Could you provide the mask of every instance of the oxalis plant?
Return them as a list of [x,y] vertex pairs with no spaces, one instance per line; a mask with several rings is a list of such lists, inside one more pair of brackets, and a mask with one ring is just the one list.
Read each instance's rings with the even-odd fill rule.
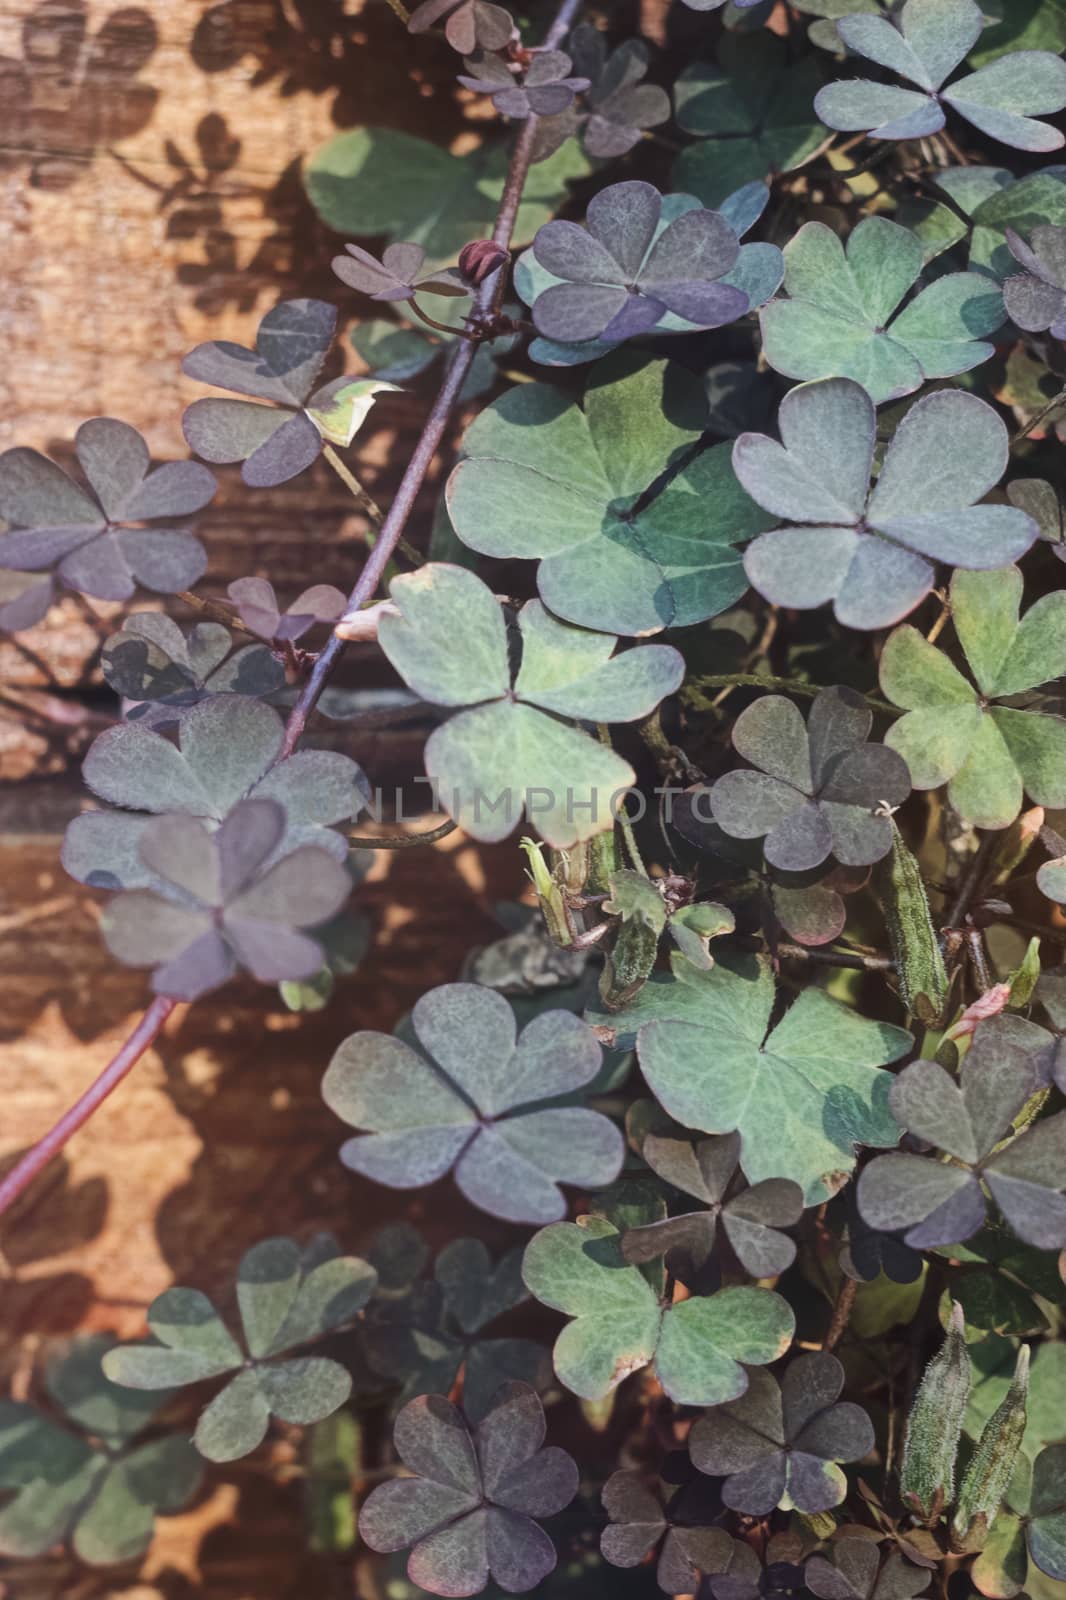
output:
[[[153,465],[141,434],[120,419],[85,418],[55,460],[24,446],[0,455],[0,626],[25,640],[63,593],[113,605],[100,670],[116,698],[84,764],[87,802],[64,839],[65,870],[101,899],[100,933],[117,960],[145,970],[145,1014],[100,1077],[0,1182],[0,1211],[12,1206],[130,1072],[181,1002],[218,1007],[236,973],[273,988],[277,1005],[337,1019],[321,1086],[337,1135],[320,1157],[351,1174],[351,1235],[255,1240],[225,1283],[205,1265],[147,1307],[142,1338],[121,1345],[98,1334],[49,1350],[0,1407],[0,1553],[23,1563],[67,1541],[81,1562],[132,1567],[164,1518],[252,1451],[312,1508],[315,1546],[351,1594],[817,1596],[838,1600],[1066,1595],[1066,546],[1060,432],[1066,428],[1065,24],[1054,0],[980,8],[970,0],[730,0],[648,7],[659,41],[627,35],[619,7],[390,0],[378,22],[408,29],[413,62],[453,61],[473,135],[455,151],[386,128],[349,128],[308,157],[303,182],[334,244],[335,302],[296,298],[265,308],[253,345],[201,343],[183,368],[204,390],[182,419],[192,459]],[[359,894],[370,853],[432,844],[452,832],[510,858],[520,890],[488,947],[443,952],[437,978],[389,1034],[361,1026],[355,971],[372,937]],[[221,475],[253,500],[313,469],[339,475],[367,529],[364,549],[286,594],[262,571],[212,588],[210,545],[195,530]],[[403,718],[424,736],[419,817],[383,815],[379,775],[351,759],[352,728]],[[383,511],[360,481],[358,434],[372,407],[392,425],[397,388],[425,420]],[[374,1184],[393,1215],[375,1234],[361,1224]]]

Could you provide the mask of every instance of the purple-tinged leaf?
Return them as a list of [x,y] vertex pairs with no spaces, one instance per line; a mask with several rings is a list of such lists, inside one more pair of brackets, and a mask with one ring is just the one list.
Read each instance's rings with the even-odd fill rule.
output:
[[515,1221],[552,1221],[565,1214],[565,1202],[555,1180],[601,1186],[616,1177],[624,1153],[620,1133],[602,1114],[575,1107],[536,1111],[535,1102],[580,1089],[598,1071],[601,1050],[588,1028],[569,1012],[544,1012],[532,1020],[515,1043],[513,1013],[503,998],[479,986],[460,984],[432,990],[415,1005],[414,1027],[433,1064],[399,1041],[373,1032],[352,1035],[337,1051],[324,1080],[323,1093],[332,1110],[365,1134],[345,1145],[341,1157],[350,1167],[397,1187],[420,1186],[444,1174],[458,1159],[457,1182],[474,1204]]
[[708,1413],[693,1429],[688,1443],[692,1460],[701,1472],[727,1478],[721,1493],[727,1506],[754,1515],[768,1515],[785,1496],[800,1512],[828,1511],[843,1501],[847,1484],[835,1462],[859,1459],[874,1447],[874,1432],[865,1411],[850,1403],[837,1404],[845,1373],[836,1358],[822,1353],[797,1357],[786,1370],[781,1385],[767,1371],[752,1370],[747,1391],[740,1398]]

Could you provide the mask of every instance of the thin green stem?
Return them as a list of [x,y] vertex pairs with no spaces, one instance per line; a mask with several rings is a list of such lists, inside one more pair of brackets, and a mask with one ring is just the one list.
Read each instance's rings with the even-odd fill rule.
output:
[[[703,699],[700,690],[745,687],[779,690],[814,699],[821,691],[821,686],[793,678],[761,675],[755,673],[708,674],[693,679],[683,692],[682,697],[688,699],[700,709],[708,709],[700,703]],[[900,708],[869,694],[862,694],[862,698],[871,709],[895,716],[901,715]]]
[[[366,515],[375,532],[368,540],[371,549],[385,520],[385,514],[333,447],[326,443],[323,452],[325,458],[352,495],[357,505]],[[424,564],[424,558],[406,539],[401,538],[396,546],[416,567]]]
[[410,22],[410,13],[401,0],[386,0],[386,2],[394,13],[405,26]]

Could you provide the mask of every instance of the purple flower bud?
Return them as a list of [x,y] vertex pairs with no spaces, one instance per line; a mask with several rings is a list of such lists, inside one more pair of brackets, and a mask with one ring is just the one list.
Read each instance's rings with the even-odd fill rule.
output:
[[458,259],[458,269],[464,280],[474,286],[479,286],[492,274],[504,265],[509,260],[509,252],[501,246],[490,240],[471,241],[460,251]]

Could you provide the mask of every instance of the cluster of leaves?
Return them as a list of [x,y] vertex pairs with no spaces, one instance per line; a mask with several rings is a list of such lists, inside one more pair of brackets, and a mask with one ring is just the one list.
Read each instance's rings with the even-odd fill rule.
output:
[[[0,1401],[0,1552],[36,1555],[65,1538],[90,1563],[140,1555],[158,1514],[185,1503],[200,1472],[258,1449],[274,1421],[316,1428],[356,1398],[395,1416],[378,1483],[362,1500],[361,1543],[386,1556],[410,1550],[398,1595],[591,1587],[600,1558],[620,1570],[606,1592],[904,1600],[952,1578],[993,1600],[1044,1599],[1066,1579],[1066,975],[1040,949],[1066,943],[1066,524],[1049,434],[1066,341],[1066,170],[982,166],[986,139],[1032,154],[1059,149],[1061,131],[1040,119],[1066,109],[1066,40],[1047,0],[985,33],[974,0],[806,0],[786,40],[761,1],[685,0],[706,47],[669,86],[643,41],[587,23],[528,42],[524,20],[488,0],[424,0],[407,17],[411,35],[442,27],[480,127],[491,109],[517,127],[460,155],[390,130],[351,129],[312,155],[303,180],[322,222],[348,241],[332,263],[338,282],[390,318],[362,320],[349,338],[370,375],[338,373],[338,309],[323,300],[284,300],[261,319],[253,348],[211,340],[185,358],[184,371],[227,395],[196,399],[184,415],[186,441],[208,463],[240,466],[249,489],[274,489],[350,446],[378,396],[448,353],[468,364],[460,404],[489,394],[442,482],[426,561],[389,541],[421,480],[416,471],[394,503],[385,537],[389,599],[323,582],[292,595],[263,573],[232,581],[187,631],[157,611],[132,611],[102,652],[123,716],[93,743],[83,767],[96,806],[70,825],[62,859],[75,879],[115,895],[100,917],[107,946],[162,997],[196,1000],[243,968],[297,1009],[322,1005],[363,946],[344,909],[361,872],[345,831],[368,803],[368,781],[343,749],[295,748],[337,653],[324,630],[360,637],[402,687],[341,692],[354,705],[416,707],[435,802],[456,827],[485,844],[510,840],[523,817],[544,841],[522,840],[544,925],[525,923],[446,983],[423,993],[392,1034],[358,1028],[338,1046],[322,1082],[325,1104],[355,1132],[339,1150],[358,1200],[367,1181],[406,1192],[453,1178],[462,1203],[505,1231],[430,1251],[407,1223],[387,1227],[362,1257],[271,1238],[243,1254],[235,1275],[240,1337],[203,1293],[170,1288],[148,1308],[145,1341],[88,1341],[48,1370],[42,1407]],[[0,456],[4,627],[40,622],[59,587],[115,604],[138,587],[177,595],[198,582],[208,559],[190,520],[210,502],[213,474],[194,461],[151,468],[145,442],[126,424],[98,417],[77,429],[73,451],[85,482],[19,447]],[[558,1526],[564,1561],[539,1520],[562,1513],[579,1493],[578,1465],[544,1439],[566,1393],[581,1403],[581,1511]],[[186,1386],[214,1384],[191,1440],[155,1422]],[[674,117],[673,193],[645,136]],[[624,806],[656,787],[659,829]]]

